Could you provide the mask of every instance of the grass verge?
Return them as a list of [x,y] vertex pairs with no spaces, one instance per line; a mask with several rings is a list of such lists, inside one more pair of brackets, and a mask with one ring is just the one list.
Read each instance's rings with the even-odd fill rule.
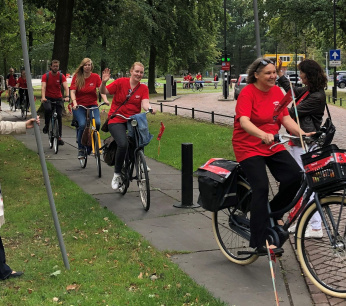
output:
[[99,206],[98,202],[65,176],[61,174],[48,162],[48,169],[56,206],[71,267],[69,271],[65,270],[57,240],[37,154],[29,150],[11,136],[0,136],[0,174],[6,214],[6,223],[1,230],[9,265],[14,269],[26,271],[23,277],[0,282],[0,299],[2,305],[51,305],[55,303],[62,305],[224,305],[192,280],[173,263],[168,258],[172,255],[155,250],[144,238],[129,228],[112,213]]

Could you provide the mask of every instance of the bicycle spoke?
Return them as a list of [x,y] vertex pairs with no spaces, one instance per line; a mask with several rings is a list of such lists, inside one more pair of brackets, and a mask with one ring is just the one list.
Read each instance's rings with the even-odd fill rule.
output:
[[316,211],[316,204],[312,204],[303,215],[298,226],[297,237],[297,250],[303,270],[319,289],[330,295],[339,297],[346,298],[346,239],[345,235],[346,223],[346,216],[343,212],[344,208],[341,204],[341,197],[331,197],[323,199],[322,209],[325,220],[322,224],[323,237],[319,239],[305,237],[307,227],[310,226],[310,222]]
[[139,188],[140,193],[141,201],[145,210],[148,211],[150,207],[150,189],[148,171],[146,163],[144,154],[142,150],[139,150],[137,154],[137,165],[138,169],[137,176],[137,184]]

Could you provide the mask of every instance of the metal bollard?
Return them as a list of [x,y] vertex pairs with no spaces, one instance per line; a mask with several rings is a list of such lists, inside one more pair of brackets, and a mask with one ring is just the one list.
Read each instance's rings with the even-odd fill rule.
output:
[[172,92],[172,96],[177,96],[177,84],[176,80],[173,81]]
[[164,99],[165,101],[167,97],[166,90],[166,84],[164,84]]
[[172,205],[175,207],[180,208],[196,208],[200,205],[194,205],[193,202],[193,143],[182,143],[182,164],[181,199],[181,203]]

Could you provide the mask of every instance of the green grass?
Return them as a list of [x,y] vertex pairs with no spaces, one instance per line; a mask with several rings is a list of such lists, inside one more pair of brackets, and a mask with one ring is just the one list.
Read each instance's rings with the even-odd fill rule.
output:
[[[199,286],[168,259],[170,255],[165,252],[159,252],[137,233],[130,229],[112,213],[101,207],[98,202],[48,163],[48,167],[53,193],[71,269],[65,270],[57,240],[44,185],[38,155],[10,136],[0,136],[0,174],[6,214],[6,222],[1,231],[9,264],[13,269],[25,271],[25,275],[20,278],[0,282],[0,299],[2,305],[53,305],[53,299],[57,299],[59,305],[224,305],[212,296],[203,287]],[[152,281],[150,276],[155,273],[158,279]],[[60,270],[61,274],[51,275]]]

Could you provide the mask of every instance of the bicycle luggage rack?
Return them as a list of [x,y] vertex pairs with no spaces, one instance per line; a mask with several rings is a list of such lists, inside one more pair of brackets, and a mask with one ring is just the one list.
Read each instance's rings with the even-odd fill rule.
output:
[[302,155],[302,160],[306,174],[309,187],[315,191],[335,191],[341,189],[346,183],[346,150],[339,149],[336,145],[332,144],[325,147],[307,153]]

